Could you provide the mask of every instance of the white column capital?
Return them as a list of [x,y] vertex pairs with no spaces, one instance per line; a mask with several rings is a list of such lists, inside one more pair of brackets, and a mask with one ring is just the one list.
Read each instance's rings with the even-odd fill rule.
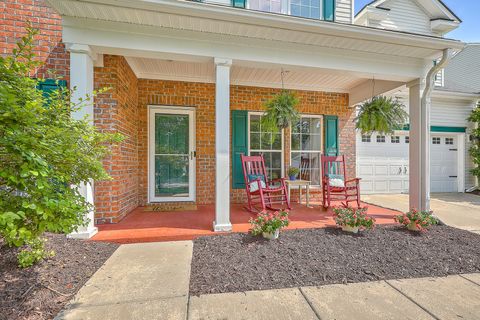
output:
[[71,53],[85,54],[89,56],[93,61],[97,61],[97,55],[92,49],[89,45],[72,43],[67,43],[66,46],[67,51]]
[[406,87],[409,88],[411,88],[415,86],[420,86],[420,87],[425,85],[426,81],[426,80],[423,76],[422,78],[418,78],[407,83],[406,82]]
[[230,67],[232,64],[232,59],[225,58],[221,58],[215,57],[214,60],[214,64],[217,66],[221,66]]

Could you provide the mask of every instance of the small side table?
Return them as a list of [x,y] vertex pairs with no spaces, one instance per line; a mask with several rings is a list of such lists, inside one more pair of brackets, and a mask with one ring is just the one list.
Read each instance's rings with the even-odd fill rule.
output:
[[312,181],[304,180],[288,180],[288,179],[284,181],[287,185],[288,189],[288,196],[290,201],[291,187],[293,187],[298,186],[299,190],[299,203],[302,204],[302,187],[305,187],[306,191],[306,206],[309,207],[309,190],[311,182]]

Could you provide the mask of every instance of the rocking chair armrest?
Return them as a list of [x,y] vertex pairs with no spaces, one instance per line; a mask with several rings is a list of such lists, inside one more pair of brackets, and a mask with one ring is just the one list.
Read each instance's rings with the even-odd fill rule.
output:
[[276,182],[284,182],[285,180],[285,178],[275,178],[277,179],[273,179],[268,182],[270,184],[272,184]]
[[355,179],[350,179],[345,181],[345,184],[353,182],[355,182],[357,185],[361,179],[362,178],[353,178]]

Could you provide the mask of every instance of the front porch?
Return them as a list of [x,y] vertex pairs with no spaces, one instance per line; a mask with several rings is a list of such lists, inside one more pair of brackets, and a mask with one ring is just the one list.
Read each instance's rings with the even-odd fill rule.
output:
[[[129,243],[192,240],[200,236],[212,235],[216,234],[212,229],[212,222],[215,217],[215,205],[199,205],[197,210],[160,212],[154,211],[146,211],[144,207],[138,207],[117,224],[107,224],[98,226],[99,231],[91,240],[121,243]],[[310,208],[294,202],[289,216],[291,224],[285,229],[302,229],[335,227],[332,208],[325,210],[317,204]],[[255,215],[250,213],[240,204],[232,204],[230,208],[230,216],[233,232],[248,232],[250,225],[248,220]],[[368,215],[375,218],[378,224],[393,224],[393,217],[400,212],[364,203],[362,204],[368,207]]]

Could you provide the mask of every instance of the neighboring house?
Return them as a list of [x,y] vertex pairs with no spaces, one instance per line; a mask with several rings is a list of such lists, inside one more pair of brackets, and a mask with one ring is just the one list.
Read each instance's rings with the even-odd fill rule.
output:
[[[70,87],[77,87],[74,100],[98,88],[111,87],[111,91],[97,97],[95,103],[74,116],[88,116],[101,131],[118,131],[127,137],[103,163],[113,179],[85,187],[83,191],[87,199],[93,199],[96,210],[89,215],[93,223],[79,231],[78,237],[89,237],[95,232],[94,223],[116,223],[138,206],[153,204],[177,209],[203,204],[215,204],[214,231],[231,230],[230,203],[246,201],[239,155],[264,153],[271,177],[285,176],[286,167],[308,162],[307,173],[315,186],[319,184],[319,158],[321,154],[343,154],[347,157],[349,178],[356,175],[356,156],[355,105],[370,97],[372,90],[371,77],[375,77],[375,94],[385,93],[408,84],[412,110],[420,110],[421,81],[432,67],[432,62],[450,50],[460,50],[465,46],[461,42],[434,36],[377,29],[353,24],[353,1],[345,0],[278,1],[274,0],[239,0],[202,3],[172,0],[139,1],[81,0],[33,0],[29,5],[13,0],[5,0],[1,4],[5,18],[4,39],[0,44],[3,54],[10,52],[28,18],[41,30],[39,54],[48,66],[38,74],[46,76],[46,68],[59,69]],[[279,92],[283,86],[296,92],[300,100],[301,121],[279,134],[273,144],[259,122],[265,101]],[[428,192],[422,183],[429,174],[421,163],[422,151],[421,147],[410,159],[410,171],[411,205],[419,208],[427,206]],[[412,117],[411,128],[420,128],[428,123],[424,116]],[[418,147],[422,138],[420,130],[412,130],[409,141]],[[283,85],[280,76],[281,70],[288,70]]]
[[[431,192],[463,192],[477,183],[470,171],[473,166],[468,150],[470,146],[470,138],[468,131],[471,124],[466,120],[480,97],[480,45],[470,44],[453,58],[447,67],[437,74],[432,99],[430,119],[432,128],[430,145],[431,151]],[[407,193],[409,189],[409,131],[403,130],[386,137],[382,135],[363,136],[357,132],[357,173],[362,179],[361,184],[363,193]],[[354,23],[371,27],[418,33],[435,36],[442,36],[459,26],[461,20],[440,1],[406,0],[377,0],[367,5],[356,15]],[[398,98],[408,107],[408,90],[402,88],[389,93],[390,95]]]

